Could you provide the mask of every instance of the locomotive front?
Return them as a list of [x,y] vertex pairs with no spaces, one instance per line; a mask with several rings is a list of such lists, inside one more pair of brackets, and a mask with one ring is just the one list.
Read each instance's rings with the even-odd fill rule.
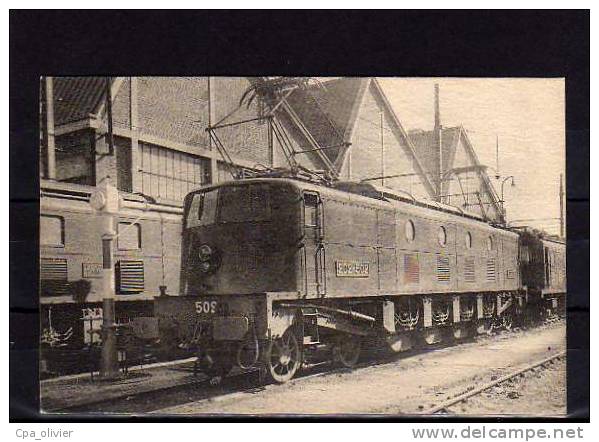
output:
[[243,366],[254,364],[258,356],[258,341],[264,339],[268,332],[267,313],[272,296],[296,293],[300,276],[298,261],[298,248],[302,240],[299,225],[301,217],[301,193],[292,183],[282,180],[253,179],[226,183],[202,189],[187,195],[185,202],[181,264],[181,295],[156,298],[155,306],[156,313],[164,327],[176,330],[177,340],[198,350],[205,365],[202,369],[215,373],[228,371],[233,363]]

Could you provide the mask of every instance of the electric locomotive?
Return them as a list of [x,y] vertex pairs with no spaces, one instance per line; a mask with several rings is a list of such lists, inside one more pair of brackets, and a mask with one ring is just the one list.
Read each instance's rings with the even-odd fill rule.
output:
[[536,317],[550,317],[564,314],[566,305],[566,245],[564,241],[554,237],[548,237],[538,232],[526,228],[519,231],[520,239],[520,263],[522,278],[522,290],[526,292],[529,304],[537,307],[533,313]]
[[224,376],[234,365],[244,369],[258,365],[276,382],[288,382],[314,351],[325,348],[337,362],[351,368],[357,361],[363,344],[381,340],[395,351],[403,351],[422,341],[429,344],[486,332],[498,324],[508,328],[526,309],[527,293],[523,291],[519,263],[520,234],[489,224],[479,217],[439,203],[417,201],[406,195],[362,183],[339,182],[330,187],[288,178],[254,178],[218,184],[191,193],[185,198],[179,295],[156,297],[154,305],[164,343],[169,342],[198,351],[200,368],[210,375]]

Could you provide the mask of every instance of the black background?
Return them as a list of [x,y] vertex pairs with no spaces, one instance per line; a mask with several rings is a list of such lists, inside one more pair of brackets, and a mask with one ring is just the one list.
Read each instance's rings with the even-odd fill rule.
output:
[[566,77],[568,289],[568,409],[571,420],[588,421],[589,413],[589,126],[589,11],[573,11],[209,11],[14,11],[10,11],[10,111],[10,421],[68,420],[38,415],[38,297],[37,293],[39,189],[38,158],[39,77],[43,75],[227,75],[383,76]]

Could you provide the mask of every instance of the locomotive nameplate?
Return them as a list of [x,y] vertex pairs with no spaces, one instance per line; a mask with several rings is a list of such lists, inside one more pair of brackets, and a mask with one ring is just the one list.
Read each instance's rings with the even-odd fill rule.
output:
[[82,263],[82,278],[102,278],[102,273],[103,267],[102,263]]
[[336,277],[350,277],[365,278],[369,277],[369,262],[347,261],[336,261]]

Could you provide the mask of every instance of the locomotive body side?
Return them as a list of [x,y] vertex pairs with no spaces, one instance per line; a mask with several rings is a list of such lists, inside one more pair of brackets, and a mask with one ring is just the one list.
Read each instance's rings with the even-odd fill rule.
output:
[[[334,195],[324,194],[323,200],[325,232],[323,243],[327,256],[325,272],[327,277],[326,297],[370,296],[515,291],[519,289],[519,271],[517,259],[518,236],[506,230],[495,228],[483,222],[432,210],[407,203],[394,201],[387,202],[352,194]],[[340,267],[348,264],[359,265],[368,270],[360,274],[346,275]]]

